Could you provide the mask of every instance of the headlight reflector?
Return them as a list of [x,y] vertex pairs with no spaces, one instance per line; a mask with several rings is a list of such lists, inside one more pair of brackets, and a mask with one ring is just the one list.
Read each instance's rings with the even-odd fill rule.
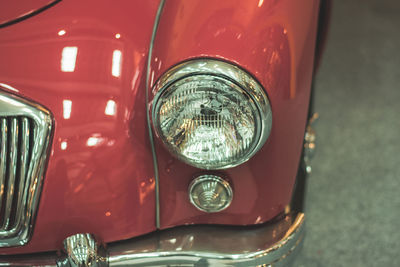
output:
[[187,62],[177,66],[165,74],[154,87],[157,92],[153,104],[153,122],[157,133],[161,138],[166,146],[172,153],[185,162],[196,167],[206,169],[221,169],[236,166],[249,159],[262,145],[268,137],[272,121],[271,111],[268,100],[261,86],[247,73],[233,65],[220,61],[208,59],[200,59]]

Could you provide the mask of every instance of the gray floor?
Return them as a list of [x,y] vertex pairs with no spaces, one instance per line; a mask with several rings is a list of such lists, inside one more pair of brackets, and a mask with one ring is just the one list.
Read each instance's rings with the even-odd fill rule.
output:
[[304,248],[295,266],[313,267],[348,266],[400,266],[400,109],[400,2],[395,0],[353,0],[349,1],[341,0],[334,3],[331,30],[323,62],[316,80],[316,109],[320,114],[320,119],[315,128],[318,134],[318,149],[314,163],[313,173],[309,180],[306,199],[307,235]]

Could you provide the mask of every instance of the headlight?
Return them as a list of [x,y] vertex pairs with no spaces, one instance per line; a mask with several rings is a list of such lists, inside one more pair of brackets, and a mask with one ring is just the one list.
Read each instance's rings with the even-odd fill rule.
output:
[[153,101],[152,118],[155,130],[170,152],[185,162],[196,167],[206,169],[222,169],[236,166],[246,161],[258,151],[268,138],[272,122],[272,115],[268,99],[262,87],[248,74],[236,66],[216,60],[206,59],[199,59],[183,63],[173,68],[162,76],[154,88],[156,95]]

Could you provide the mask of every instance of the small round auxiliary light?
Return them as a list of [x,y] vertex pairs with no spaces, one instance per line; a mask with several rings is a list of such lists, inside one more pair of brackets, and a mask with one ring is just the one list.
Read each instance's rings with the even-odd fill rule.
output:
[[201,175],[194,179],[191,183],[189,187],[189,194],[190,202],[198,209],[202,211],[211,213],[221,211],[227,208],[231,204],[233,196],[233,192],[231,187],[229,183],[223,179],[215,175]]

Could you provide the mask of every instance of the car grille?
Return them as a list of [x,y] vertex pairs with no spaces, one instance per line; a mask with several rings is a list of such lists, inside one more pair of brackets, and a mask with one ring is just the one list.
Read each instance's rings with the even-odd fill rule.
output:
[[37,105],[35,105],[17,97],[0,92],[0,203],[0,247],[23,245],[29,240],[33,226],[33,221],[37,208],[48,145],[50,137],[52,121],[49,112]]

